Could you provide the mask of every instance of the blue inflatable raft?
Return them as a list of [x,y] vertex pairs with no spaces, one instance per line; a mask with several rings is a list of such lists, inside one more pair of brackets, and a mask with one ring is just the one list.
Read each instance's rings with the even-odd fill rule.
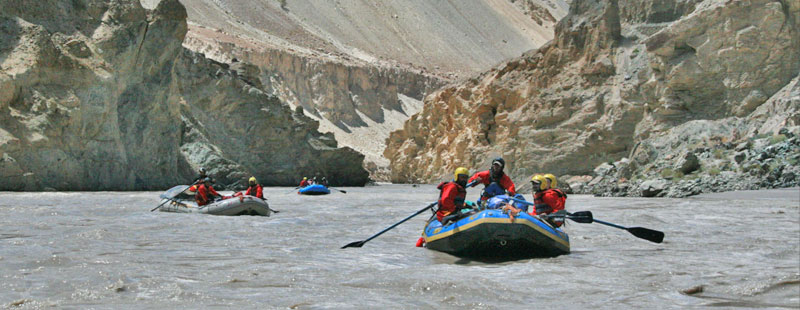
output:
[[522,212],[512,221],[508,215],[497,209],[488,209],[475,212],[443,227],[441,223],[434,217],[426,226],[423,235],[425,246],[430,249],[443,252],[462,257],[513,259],[521,259],[539,257],[552,257],[570,253],[570,244],[568,235],[561,228],[556,228],[535,216]]
[[330,194],[330,190],[326,187],[322,185],[318,184],[314,184],[302,188],[298,190],[298,194],[309,195],[321,195]]

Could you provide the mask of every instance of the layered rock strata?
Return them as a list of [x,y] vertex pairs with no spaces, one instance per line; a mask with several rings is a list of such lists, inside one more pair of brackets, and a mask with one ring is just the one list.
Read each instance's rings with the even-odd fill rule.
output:
[[230,63],[233,70],[248,76],[268,93],[295,107],[301,107],[305,114],[320,122],[320,131],[333,132],[337,141],[365,155],[365,165],[373,180],[388,181],[388,161],[382,155],[389,132],[402,127],[402,122],[421,108],[421,101],[425,95],[445,84],[450,78],[401,67],[331,59],[273,48],[265,44],[201,26],[193,26],[184,42],[184,46],[221,62]]
[[221,185],[235,186],[254,174],[264,185],[291,185],[302,174],[319,173],[340,184],[361,185],[367,181],[367,172],[362,168],[363,156],[348,148],[339,148],[331,135],[317,132],[318,123],[264,92],[260,85],[223,65],[181,47],[187,31],[186,10],[177,0],[163,0],[152,10],[146,10],[136,1],[97,1],[56,1],[42,2],[0,1],[0,111],[0,190],[142,190],[161,189],[190,180],[198,167],[205,166]]
[[[386,156],[391,160],[392,180],[396,182],[434,181],[445,178],[456,167],[487,168],[492,156],[503,156],[508,164],[507,171],[518,182],[526,182],[533,173],[551,172],[560,175],[589,175],[599,164],[629,157],[635,146],[663,140],[665,136],[698,126],[704,121],[719,123],[742,123],[741,128],[755,128],[768,116],[770,123],[782,125],[762,129],[759,133],[771,135],[798,125],[796,100],[790,99],[792,91],[783,91],[800,72],[800,29],[797,24],[800,7],[796,1],[759,0],[755,1],[680,0],[666,1],[606,1],[581,0],[572,2],[569,13],[557,26],[554,40],[547,45],[477,76],[464,83],[442,89],[427,98],[422,112],[414,116],[387,140]],[[728,142],[739,143],[752,138],[754,131],[743,130]],[[769,115],[759,109],[767,102],[785,102],[781,105],[773,105]],[[669,153],[656,151],[646,160],[655,161]],[[713,148],[714,139],[691,146]],[[638,166],[630,175],[644,175],[645,166]],[[675,144],[686,144],[686,140],[676,139]]]

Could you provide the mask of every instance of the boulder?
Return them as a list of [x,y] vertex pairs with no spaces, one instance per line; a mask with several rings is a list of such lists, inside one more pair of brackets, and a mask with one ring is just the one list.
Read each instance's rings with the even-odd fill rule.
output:
[[747,152],[742,151],[737,153],[734,156],[734,160],[737,164],[741,164],[746,158],[747,160]]
[[685,174],[688,174],[700,168],[700,163],[698,158],[694,152],[687,152],[677,160],[675,168]]
[[649,180],[642,182],[639,186],[643,197],[655,197],[662,193],[666,189],[669,182],[663,179],[658,179],[654,180]]

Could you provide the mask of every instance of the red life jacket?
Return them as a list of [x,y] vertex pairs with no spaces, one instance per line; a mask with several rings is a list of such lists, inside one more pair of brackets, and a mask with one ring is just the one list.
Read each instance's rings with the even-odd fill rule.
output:
[[202,184],[198,187],[197,194],[194,196],[199,207],[207,204],[213,201],[213,197],[220,196],[214,189],[213,186],[208,186],[208,187]]
[[[565,206],[566,194],[559,189],[550,189],[534,194],[535,204],[534,209],[531,213],[532,215],[547,214],[554,213],[564,209]],[[558,220],[554,218],[550,218],[548,221],[556,227],[561,227],[563,224],[563,220]]]
[[552,207],[554,212],[565,209],[565,201],[567,196],[562,190],[558,189],[549,189],[544,192],[544,196],[547,196],[547,199],[545,199],[550,206]]
[[246,191],[245,195],[255,196],[263,199],[263,190],[262,186],[257,184],[258,185],[248,187],[247,191]]
[[545,191],[537,192],[534,190],[533,196],[533,200],[534,204],[536,204],[543,203],[542,199],[544,192]]
[[[438,209],[436,213],[438,220],[441,221],[443,217],[448,215],[458,210],[458,208],[463,208],[464,206],[466,195],[466,189],[460,185],[454,182],[441,182],[437,187],[440,191],[438,203]],[[451,197],[443,197],[444,191],[449,184],[456,186],[457,191],[455,197],[453,197],[453,206],[442,204]]]
[[207,188],[203,185],[201,185],[197,188],[197,192],[195,196],[196,201],[198,206],[203,206],[209,203],[210,202],[209,195]]

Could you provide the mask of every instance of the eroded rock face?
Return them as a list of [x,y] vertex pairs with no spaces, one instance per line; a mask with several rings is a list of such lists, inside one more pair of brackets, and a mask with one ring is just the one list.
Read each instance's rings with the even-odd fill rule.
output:
[[[367,1],[290,1],[282,4],[273,0],[180,0],[188,9],[190,28],[183,46],[203,53],[209,58],[234,65],[244,63],[255,65],[261,69],[258,80],[267,92],[292,105],[301,105],[307,115],[320,122],[320,131],[333,132],[339,144],[351,147],[365,155],[365,166],[374,180],[388,181],[388,160],[382,155],[389,132],[399,129],[407,118],[419,110],[424,96],[459,77],[483,71],[500,62],[542,45],[551,39],[555,22],[566,14],[567,4],[561,0],[492,1],[411,1],[399,0]],[[142,0],[144,7],[154,6],[159,0]]]
[[314,57],[253,44],[236,44],[244,40],[225,33],[211,38],[214,32],[199,26],[183,44],[193,50],[215,55],[218,61],[229,63],[238,63],[257,66],[260,70],[254,79],[268,92],[302,107],[318,118],[324,118],[343,127],[366,126],[365,117],[380,124],[384,122],[384,110],[403,111],[398,101],[398,95],[404,95],[422,101],[424,95],[444,85],[450,79],[405,68],[394,68],[387,66],[350,63]]
[[[401,130],[391,134],[385,154],[391,160],[392,178],[395,183],[442,180],[458,165],[484,170],[493,156],[505,156],[508,173],[519,183],[535,173],[551,172],[560,175],[587,175],[602,162],[612,162],[624,157],[652,160],[661,156],[658,148],[649,149],[652,154],[630,154],[636,143],[662,138],[666,131],[692,120],[744,123],[738,139],[744,141],[751,132],[744,129],[769,122],[771,131],[798,125],[796,109],[789,99],[791,91],[782,91],[800,71],[800,34],[796,1],[761,0],[757,1],[605,1],[581,0],[572,2],[569,14],[557,25],[555,38],[550,44],[480,75],[462,84],[442,89],[428,97],[423,111],[409,120]],[[630,177],[642,174],[641,166],[630,166],[625,173]],[[696,171],[696,164],[685,167],[688,172]]]
[[383,142],[390,132],[399,128],[404,120],[419,110],[423,97],[444,84],[449,79],[420,71],[407,68],[325,58],[269,47],[265,44],[203,27],[193,27],[184,41],[184,46],[192,50],[202,52],[212,59],[229,64],[236,73],[255,83],[266,92],[295,107],[302,107],[305,114],[320,122],[320,131],[332,132],[339,144],[350,147],[365,155],[365,167],[370,173],[370,178],[379,181],[388,181],[388,161],[382,155],[385,146]]
[[138,1],[97,1],[0,2],[0,111],[0,190],[139,190],[160,189],[189,181],[197,168],[205,165],[223,186],[243,182],[246,176],[255,175],[266,185],[292,185],[300,174],[327,173],[329,179],[345,184],[364,184],[368,178],[362,166],[363,156],[349,149],[338,149],[332,137],[317,133],[317,123],[306,117],[293,113],[286,105],[267,95],[251,82],[234,74],[224,66],[180,47],[187,30],[185,8],[176,0],[162,0],[152,12],[142,8]]

